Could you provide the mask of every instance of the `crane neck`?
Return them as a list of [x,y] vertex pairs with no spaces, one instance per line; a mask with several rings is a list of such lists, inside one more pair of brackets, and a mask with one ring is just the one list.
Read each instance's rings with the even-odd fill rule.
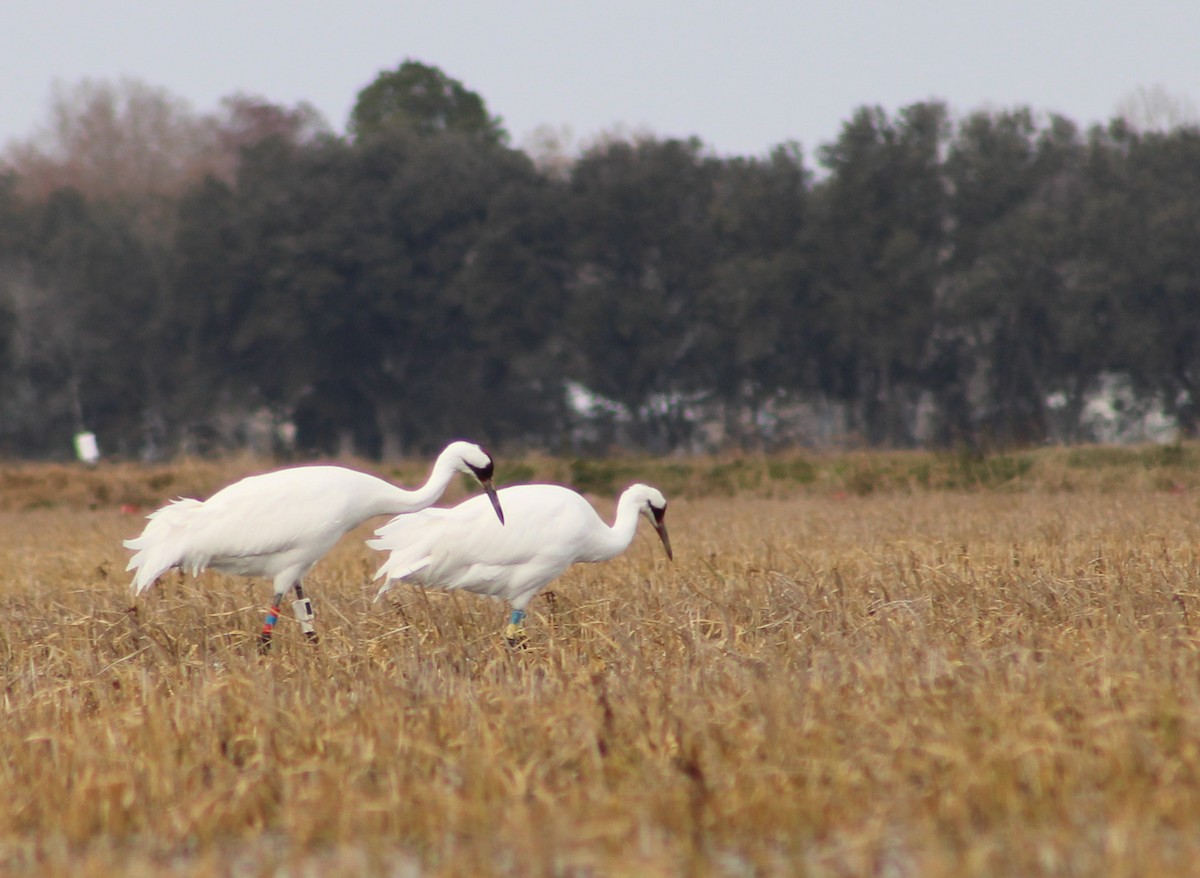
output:
[[414,489],[405,489],[395,485],[387,502],[387,508],[382,510],[382,514],[398,514],[419,511],[437,502],[442,496],[458,469],[456,465],[444,451],[436,461],[428,478],[424,484]]
[[596,560],[610,560],[626,551],[635,537],[640,513],[637,499],[626,492],[619,498],[614,522],[611,527],[605,527],[598,541]]

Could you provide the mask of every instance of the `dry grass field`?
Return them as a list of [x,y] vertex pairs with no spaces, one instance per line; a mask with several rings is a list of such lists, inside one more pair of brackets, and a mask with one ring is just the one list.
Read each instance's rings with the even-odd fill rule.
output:
[[[251,461],[144,468],[0,467],[0,753],[0,875],[33,876],[758,876],[1193,876],[1200,861],[1200,450],[1048,451],[980,463],[926,455],[594,465],[512,462],[508,474],[602,485],[593,500],[606,518],[614,507],[609,483],[645,479],[665,488],[675,563],[669,563],[646,526],[627,555],[603,565],[576,566],[531,606],[528,650],[503,645],[504,606],[480,597],[398,589],[373,606],[375,554],[362,544],[369,527],[347,538],[309,576],[321,644],[308,646],[290,617],[282,619],[269,657],[254,650],[269,584],[208,574],[197,580],[170,575],[132,610],[121,540],[140,531],[144,512],[178,493],[206,494],[255,467]],[[420,462],[395,476],[412,484],[424,470]]]

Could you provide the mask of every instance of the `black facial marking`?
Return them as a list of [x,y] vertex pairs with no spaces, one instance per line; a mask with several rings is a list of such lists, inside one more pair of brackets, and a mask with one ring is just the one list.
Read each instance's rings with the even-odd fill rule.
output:
[[488,463],[482,467],[478,467],[468,464],[468,466],[481,482],[492,479],[494,474],[494,463],[489,459]]
[[652,504],[649,504],[653,516],[656,523],[662,524],[665,513],[665,506],[661,508],[656,507]]

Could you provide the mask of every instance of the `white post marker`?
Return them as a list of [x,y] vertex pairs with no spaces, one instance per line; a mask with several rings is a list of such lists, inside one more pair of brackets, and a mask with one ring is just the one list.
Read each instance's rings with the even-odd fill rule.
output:
[[88,431],[76,433],[74,439],[75,451],[78,459],[88,465],[95,465],[101,457],[95,433]]

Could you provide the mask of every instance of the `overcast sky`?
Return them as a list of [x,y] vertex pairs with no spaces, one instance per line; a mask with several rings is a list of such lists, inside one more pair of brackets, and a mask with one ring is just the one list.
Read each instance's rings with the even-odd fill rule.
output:
[[807,154],[836,137],[844,120],[861,104],[879,104],[890,112],[917,100],[943,98],[955,113],[1020,105],[1062,113],[1083,126],[1112,117],[1122,99],[1139,87],[1161,87],[1174,96],[1200,104],[1200,3],[1195,0],[991,0],[899,0],[895,2],[764,0],[565,0],[489,2],[482,0],[268,0],[0,0],[0,144],[33,134],[46,120],[52,86],[93,78],[133,77],[184,98],[198,111],[215,110],[221,97],[240,91],[286,105],[311,102],[340,133],[359,90],[409,57],[436,66],[482,96],[491,112],[500,116],[518,146],[539,126],[567,127],[577,142],[618,126],[665,136],[696,136],[721,154],[755,155],[787,140],[799,140]]

